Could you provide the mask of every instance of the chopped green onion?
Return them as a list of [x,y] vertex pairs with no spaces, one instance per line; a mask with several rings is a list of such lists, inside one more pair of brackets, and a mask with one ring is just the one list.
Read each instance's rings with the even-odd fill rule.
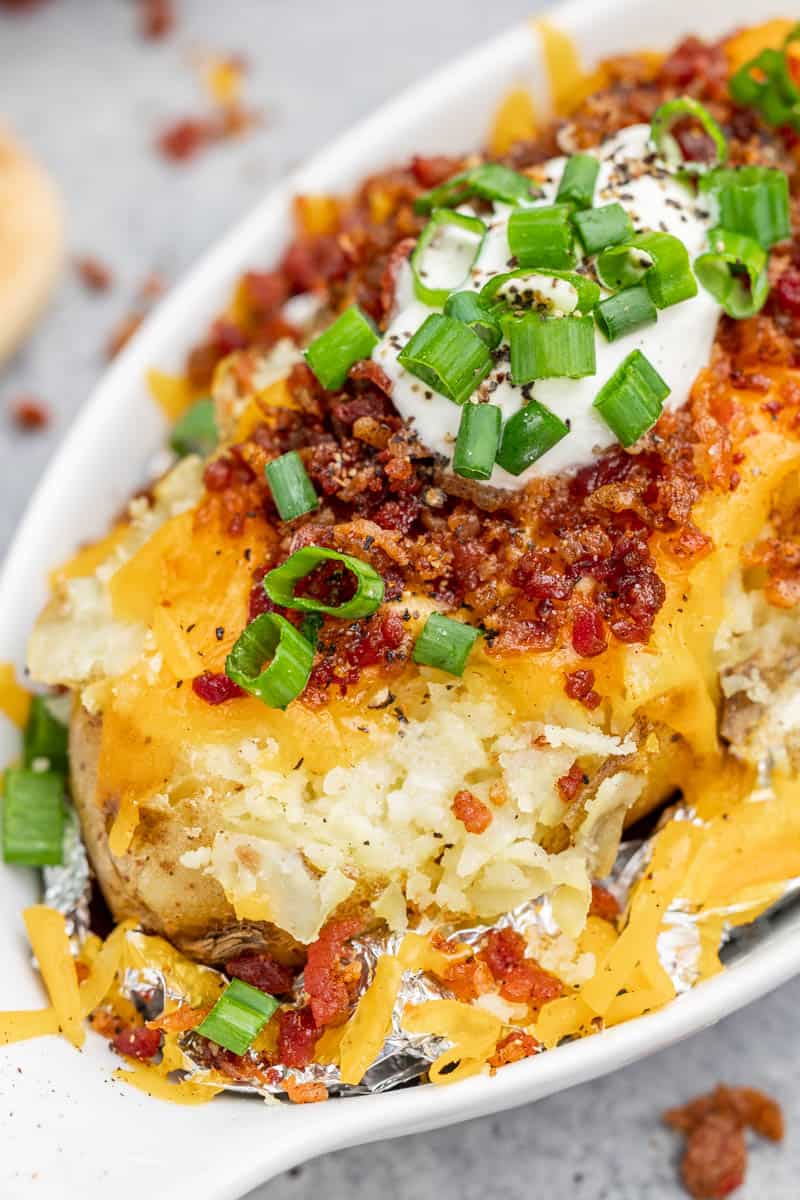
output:
[[769,281],[767,271],[768,254],[754,239],[723,229],[715,229],[708,235],[712,250],[697,258],[694,265],[697,278],[731,318],[741,319],[753,316],[764,306],[769,292]]
[[501,411],[497,406],[486,403],[468,403],[463,406],[453,459],[454,473],[466,478],[485,480],[491,477],[499,444],[502,421]]
[[485,343],[470,327],[451,317],[438,314],[430,314],[398,355],[398,363],[434,390],[461,405],[473,393],[492,368],[492,357]]
[[265,473],[268,485],[281,520],[290,521],[317,508],[320,503],[312,483],[308,476],[301,458],[296,451],[291,451],[269,462],[265,467]]
[[443,184],[420,196],[413,202],[416,213],[428,214],[436,207],[455,207],[472,197],[514,205],[529,203],[541,192],[530,178],[498,163],[484,163],[458,174]]
[[737,169],[723,169],[712,173],[701,181],[701,190],[714,198],[718,207],[717,223],[719,227],[755,239],[765,249],[790,237],[791,229],[788,180],[784,172],[775,168],[750,166]]
[[657,308],[664,308],[697,295],[697,284],[692,272],[687,250],[683,242],[669,233],[649,232],[632,237],[625,245],[608,248],[599,256],[596,265],[597,275],[603,285],[611,290],[626,288],[642,282],[646,285]]
[[[295,552],[280,566],[268,572],[264,580],[265,591],[273,602],[284,607],[305,612],[323,613],[343,619],[352,620],[370,615],[380,606],[384,595],[384,581],[372,566],[358,558],[324,547],[309,545]],[[339,563],[356,578],[356,592],[350,599],[338,605],[328,605],[309,596],[296,596],[295,591],[296,585],[323,563],[329,561]]]
[[300,626],[300,633],[309,643],[312,647],[316,650],[318,644],[320,632],[324,623],[324,616],[320,613],[308,613],[304,618]]
[[486,232],[486,226],[481,219],[443,208],[436,208],[420,235],[410,260],[416,298],[434,307],[443,304],[449,293],[466,281],[481,249]]
[[594,254],[610,246],[627,241],[633,236],[633,227],[628,214],[622,206],[615,202],[600,207],[587,209],[573,214],[572,220],[585,251],[589,255]]
[[508,323],[507,329],[510,347],[511,379],[514,384],[523,385],[538,379],[565,377],[575,379],[594,374],[596,370],[595,335],[591,316],[580,317],[542,318],[538,314],[532,313]]
[[180,456],[195,454],[206,457],[212,453],[218,442],[219,437],[215,417],[214,401],[208,396],[193,403],[174,425],[170,437],[170,448]]
[[510,251],[521,267],[554,268],[569,268],[575,264],[574,236],[570,223],[570,205],[561,204],[544,207],[519,209],[511,213],[507,229]]
[[579,209],[591,208],[595,186],[600,165],[599,160],[590,154],[574,154],[567,160],[556,197],[557,203],[568,203]]
[[[267,707],[283,709],[305,689],[313,665],[314,649],[290,622],[277,613],[264,613],[255,618],[240,635],[226,660],[225,671],[228,677],[246,691],[261,700]],[[262,670],[264,663],[270,659],[269,666]]]
[[[651,121],[651,139],[657,151],[670,168],[680,168],[688,173],[701,174],[726,162],[728,152],[727,141],[720,127],[705,107],[694,98],[682,97],[662,104],[656,111]],[[714,157],[709,163],[686,159],[679,141],[672,133],[674,126],[687,118],[698,123],[714,146]]]
[[428,618],[416,641],[412,655],[413,661],[419,665],[434,667],[456,676],[463,675],[467,660],[474,645],[479,636],[479,631],[469,625],[447,617],[439,613],[432,613]]
[[65,815],[63,799],[64,785],[63,777],[54,771],[38,772],[20,768],[10,768],[5,771],[2,820],[3,860],[8,863],[32,866],[59,865],[63,859],[63,840]]
[[320,383],[327,390],[335,390],[343,385],[350,368],[355,362],[369,357],[380,339],[371,319],[354,304],[342,313],[324,332],[311,342],[304,354],[309,366]]
[[255,1039],[279,1007],[279,1003],[274,997],[239,979],[234,979],[228,985],[208,1014],[195,1031],[237,1056],[245,1055]]
[[747,62],[732,75],[728,85],[730,94],[737,103],[743,106],[760,108],[767,92],[771,90],[771,85],[780,73],[782,52],[769,47]]
[[586,314],[594,308],[600,297],[600,289],[594,281],[576,272],[552,270],[534,271],[529,268],[521,268],[508,273],[495,276],[484,285],[480,294],[485,303],[503,304],[512,310],[529,309],[566,315],[577,313]]
[[598,304],[595,310],[597,324],[606,339],[611,342],[644,326],[657,321],[657,310],[646,287],[636,286],[621,291],[607,298]]
[[790,44],[800,39],[800,26],[795,26],[785,38],[782,50],[767,48],[744,64],[729,80],[729,91],[736,102],[742,105],[756,108],[767,123],[773,126],[788,126],[800,132],[800,88],[795,80],[787,51]]
[[35,760],[48,759],[49,770],[66,775],[68,770],[68,727],[54,716],[45,697],[36,695],[32,698],[30,710],[23,737],[24,759],[25,767],[31,767]]
[[632,445],[657,422],[661,414],[664,400],[669,394],[670,388],[640,350],[635,350],[622,362],[597,395],[593,403],[599,414],[625,447]]
[[541,457],[569,433],[569,428],[561,419],[536,400],[532,400],[507,420],[503,430],[496,462],[513,476],[518,476]]
[[484,301],[479,294],[471,291],[459,291],[451,294],[447,299],[444,306],[444,314],[467,325],[491,349],[497,348],[502,338],[502,332],[498,321],[492,311],[491,306]]

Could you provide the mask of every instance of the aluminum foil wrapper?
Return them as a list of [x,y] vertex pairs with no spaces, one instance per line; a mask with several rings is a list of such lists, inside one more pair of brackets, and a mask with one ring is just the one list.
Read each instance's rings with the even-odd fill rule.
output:
[[[263,1080],[232,1076],[221,1080],[209,1055],[209,1043],[193,1031],[183,1035],[180,1043],[187,1073],[198,1083],[212,1082],[234,1091],[281,1097],[286,1095],[286,1078],[291,1075],[295,1084],[323,1083],[331,1095],[344,1096],[377,1093],[419,1081],[429,1067],[450,1044],[439,1036],[408,1033],[401,1024],[404,1007],[451,995],[441,982],[425,972],[407,970],[403,975],[393,1012],[391,1031],[375,1060],[358,1086],[342,1084],[337,1066],[312,1064],[302,1070],[279,1064],[270,1067]],[[44,901],[65,914],[74,940],[78,945],[88,931],[91,874],[75,814],[71,812],[65,834],[64,865],[44,870]],[[679,994],[691,989],[699,977],[700,941],[697,916],[678,898],[667,911],[658,941],[659,958]],[[491,929],[511,927],[529,938],[539,935],[545,940],[559,936],[549,900],[541,897],[506,914],[491,924],[439,926],[438,933],[476,946]],[[184,998],[172,990],[160,969],[128,969],[122,988],[148,1019],[159,1015],[168,1001],[179,1002]],[[623,908],[633,887],[647,869],[652,851],[653,838],[622,842],[612,873],[604,882]],[[799,896],[799,879],[788,882],[782,899],[753,923],[724,932],[722,957],[728,960],[766,934],[777,912]],[[403,935],[388,932],[354,939],[351,944],[362,964],[359,995],[371,984],[378,959],[385,954],[396,954]],[[683,805],[666,812],[661,820],[697,820],[695,814]],[[301,974],[296,982],[294,1003],[299,1009],[306,1001]]]

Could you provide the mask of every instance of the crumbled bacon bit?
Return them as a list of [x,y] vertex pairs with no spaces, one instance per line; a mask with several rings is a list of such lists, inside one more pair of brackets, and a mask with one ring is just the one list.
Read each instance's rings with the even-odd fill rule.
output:
[[175,163],[184,163],[191,160],[217,136],[217,125],[207,118],[182,118],[172,123],[159,134],[156,143],[157,147],[164,157]]
[[617,920],[621,911],[618,901],[610,891],[599,884],[593,882],[591,896],[590,915],[596,916],[613,923]]
[[161,1046],[161,1034],[158,1030],[143,1026],[135,1026],[124,1029],[113,1037],[112,1044],[117,1053],[143,1061],[152,1060],[158,1053]]
[[306,1066],[312,1061],[315,1045],[321,1031],[316,1025],[310,1006],[297,1010],[282,1010],[279,1014],[279,1029],[277,1047],[278,1058],[284,1065],[298,1069]]
[[423,189],[430,189],[444,182],[458,171],[461,160],[448,156],[439,155],[437,156],[415,156],[411,161],[411,170],[416,180]]
[[90,974],[90,968],[86,963],[79,960],[75,960],[75,970],[78,981],[80,983],[87,979]]
[[196,695],[210,705],[217,705],[246,695],[243,690],[223,673],[215,673],[206,671],[192,680],[192,689]]
[[354,990],[361,978],[361,964],[354,957],[347,943],[364,927],[360,918],[346,918],[330,922],[323,928],[318,939],[309,946],[303,979],[315,1025],[320,1027],[337,1022],[349,1012],[353,1002]]
[[443,981],[456,998],[465,1002],[470,1002],[483,994],[492,990],[494,985],[494,980],[487,964],[479,959],[473,957],[468,959],[449,964],[444,974]]
[[490,1067],[497,1068],[518,1061],[535,1054],[539,1049],[539,1043],[530,1035],[521,1029],[515,1029],[498,1041],[494,1053],[488,1060]]
[[97,292],[107,291],[113,283],[113,275],[109,268],[97,258],[92,256],[82,256],[75,259],[75,268],[81,280],[89,290]]
[[576,609],[572,630],[572,644],[577,654],[583,657],[593,657],[602,653],[608,647],[602,618],[596,610],[581,606]]
[[27,432],[37,431],[46,427],[51,419],[49,410],[45,404],[35,396],[29,395],[23,395],[12,401],[10,405],[10,412],[12,420],[18,428]]
[[270,995],[279,995],[289,993],[292,989],[295,972],[289,967],[278,962],[265,952],[256,952],[228,960],[225,964],[225,971],[231,977],[238,978]]
[[533,960],[525,957],[526,943],[522,934],[509,928],[490,930],[478,957],[486,962],[496,982],[500,984],[500,995],[513,1003],[525,1003],[538,1006],[559,997],[563,992],[563,986],[558,979],[544,970]]
[[172,0],[138,0],[140,12],[140,28],[143,37],[149,40],[158,40],[166,36],[173,31],[176,23],[176,16]]
[[481,834],[489,827],[492,821],[492,813],[488,806],[471,792],[467,790],[460,790],[454,797],[451,807],[456,818],[463,823],[468,833]]
[[665,1112],[664,1119],[667,1124],[687,1135],[687,1144],[681,1166],[681,1174],[687,1193],[698,1200],[722,1200],[743,1183],[746,1170],[745,1128],[749,1127],[761,1136],[777,1142],[784,1137],[784,1123],[780,1106],[764,1093],[756,1089],[718,1085],[712,1093],[699,1097],[685,1105]]
[[138,330],[144,319],[144,314],[140,312],[132,312],[124,317],[116,326],[109,337],[106,347],[106,355],[108,359],[112,359],[119,353]]
[[328,1092],[325,1084],[318,1082],[297,1083],[294,1076],[290,1074],[286,1076],[284,1083],[287,1096],[292,1103],[301,1104],[316,1103],[328,1100]]
[[568,673],[565,677],[565,692],[568,697],[579,701],[590,710],[595,708],[601,703],[601,697],[594,689],[595,675],[591,669],[578,669]]
[[577,796],[588,781],[577,759],[571,766],[568,772],[557,780],[557,788],[561,797],[565,803],[571,803]]
[[789,266],[782,273],[772,288],[771,297],[772,301],[794,317],[800,317],[800,269],[795,266]]

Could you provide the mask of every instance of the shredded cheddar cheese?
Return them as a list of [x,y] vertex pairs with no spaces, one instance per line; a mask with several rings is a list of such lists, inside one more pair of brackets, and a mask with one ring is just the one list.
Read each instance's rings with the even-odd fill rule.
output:
[[73,1045],[80,1049],[85,1039],[85,1031],[81,1018],[81,1005],[77,974],[63,915],[55,910],[44,905],[36,905],[25,909],[23,915],[30,943],[41,975],[46,987],[60,1029]]
[[430,1067],[429,1074],[432,1083],[451,1083],[478,1073],[483,1070],[487,1060],[493,1052],[503,1029],[503,1023],[498,1017],[487,1011],[456,1000],[443,999],[428,1001],[420,1005],[406,1005],[402,1018],[403,1027],[409,1032],[435,1034],[452,1041],[452,1048],[443,1052]]
[[393,956],[386,955],[378,960],[373,981],[361,998],[354,1014],[347,1026],[339,1048],[341,1079],[346,1084],[358,1084],[377,1055],[391,1028],[392,1013],[403,972],[401,961]]
[[494,117],[489,140],[489,148],[492,155],[501,156],[507,154],[513,145],[519,142],[532,139],[537,131],[537,121],[534,103],[529,91],[525,88],[515,88],[507,93],[500,105]]
[[28,715],[31,699],[30,694],[17,682],[15,668],[12,663],[1,663],[0,668],[0,710],[16,725],[20,728],[24,728]]
[[171,375],[156,369],[152,369],[147,372],[147,384],[151,395],[169,421],[174,422],[189,406],[194,398],[192,388],[186,377]]

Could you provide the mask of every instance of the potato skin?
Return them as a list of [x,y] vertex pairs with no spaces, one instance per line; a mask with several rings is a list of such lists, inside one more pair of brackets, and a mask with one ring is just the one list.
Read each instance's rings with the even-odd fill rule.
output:
[[245,950],[266,951],[280,961],[295,964],[303,960],[303,949],[292,937],[267,922],[239,922],[219,883],[202,872],[181,866],[180,856],[204,843],[186,837],[185,829],[203,824],[191,801],[180,801],[167,810],[143,806],[130,852],[119,859],[111,855],[107,837],[117,808],[113,798],[101,805],[97,793],[97,772],[103,718],[90,715],[77,704],[70,725],[70,753],[72,793],[79,815],[91,864],[106,900],[116,920],[135,917],[147,931],[164,936],[186,955],[210,963],[221,963]]

